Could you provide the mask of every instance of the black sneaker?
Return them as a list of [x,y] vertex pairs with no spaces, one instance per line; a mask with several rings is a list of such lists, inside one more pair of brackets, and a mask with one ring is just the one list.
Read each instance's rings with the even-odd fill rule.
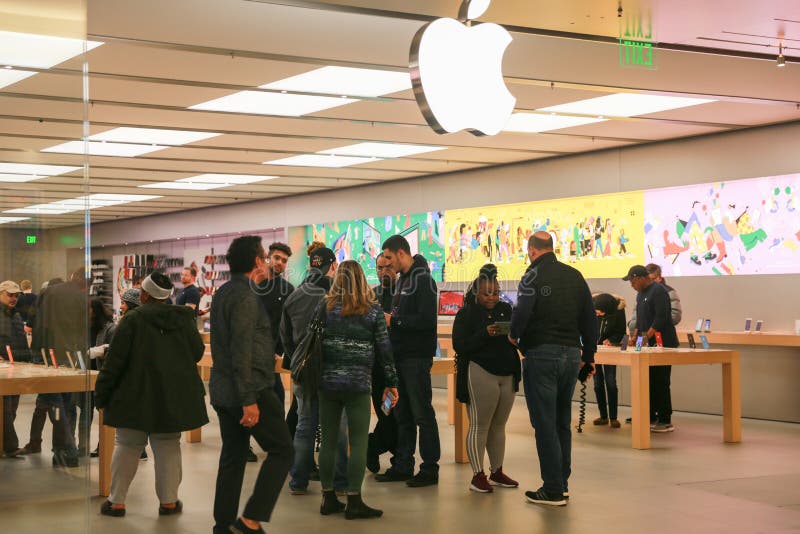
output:
[[379,456],[375,450],[371,448],[368,448],[367,453],[367,459],[366,466],[368,470],[372,473],[378,473],[380,469],[380,461]]
[[543,488],[536,491],[528,491],[525,493],[526,499],[530,503],[554,506],[565,506],[567,502],[562,493],[551,493],[545,492]]
[[251,446],[247,454],[247,462],[252,463],[258,462],[258,459],[252,448]]
[[233,534],[249,534],[253,533],[258,534],[265,534],[265,532],[261,526],[257,529],[251,529],[244,524],[240,517],[229,527],[229,531]]
[[423,487],[430,486],[438,484],[438,474],[422,471],[420,471],[413,477],[406,481],[406,485],[409,487]]
[[375,475],[375,480],[378,482],[391,482],[408,481],[412,478],[412,474],[401,473],[389,468],[383,474],[379,473]]
[[126,513],[125,508],[113,508],[113,504],[107,500],[101,505],[100,514],[113,517],[124,517]]
[[158,513],[160,516],[173,515],[182,513],[183,505],[182,501],[177,500],[174,507],[167,507],[160,505],[158,509]]

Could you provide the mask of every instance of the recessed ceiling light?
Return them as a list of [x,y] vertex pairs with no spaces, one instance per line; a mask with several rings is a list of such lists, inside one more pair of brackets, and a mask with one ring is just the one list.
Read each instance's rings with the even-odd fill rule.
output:
[[365,142],[338,148],[320,151],[319,154],[332,154],[344,156],[356,156],[386,158],[396,158],[442,150],[448,147],[437,146],[385,143],[369,142]]
[[22,221],[27,220],[29,220],[29,217],[0,217],[0,224],[4,224]]
[[138,144],[152,144],[178,146],[218,136],[222,134],[204,132],[160,129],[128,127],[119,127],[97,134],[89,136],[88,139],[94,141],[108,141]]
[[102,42],[88,41],[77,39],[34,34],[0,31],[0,64],[46,69],[50,68],[83,53],[85,43],[87,51],[91,50],[103,44]]
[[42,152],[76,154],[84,154],[87,148],[90,156],[103,156],[134,157],[164,149],[169,147],[164,146],[122,143],[110,143],[99,141],[71,141],[51,147],[42,150]]
[[376,97],[409,89],[412,87],[409,72],[379,70],[336,66],[326,66],[295,76],[260,86],[261,88],[336,95],[345,95],[365,97]]
[[357,99],[277,93],[250,91],[239,92],[189,107],[189,109],[239,113],[286,116],[300,116],[348,104],[357,101]]
[[540,110],[589,115],[598,115],[616,117],[629,117],[659,112],[713,102],[715,100],[709,99],[665,96],[629,93],[619,93],[565,104],[547,107]]
[[348,156],[343,156],[319,154],[305,154],[268,162],[264,162],[264,164],[273,165],[317,167],[338,168],[378,161],[378,158],[372,158]]
[[0,162],[0,182],[12,182],[16,183],[27,182],[44,178],[49,176],[53,176],[67,173],[82,169],[82,167],[68,166],[10,163]]
[[249,184],[279,178],[275,176],[247,175],[225,174],[204,174],[186,178],[170,182],[162,182],[143,185],[138,187],[143,188],[172,189],[197,190],[208,190],[237,185]]
[[11,66],[5,66],[7,67],[0,71],[0,88],[6,87],[25,79],[35,75],[37,72],[29,72],[17,70],[13,70]]
[[503,131],[529,133],[535,133],[600,122],[605,119],[597,118],[568,116],[552,114],[522,113],[514,113],[510,118]]
[[97,194],[83,196],[71,199],[60,200],[45,204],[39,204],[21,208],[5,211],[5,213],[20,213],[44,215],[58,215],[83,210],[87,208],[92,209],[160,198],[160,196],[146,195]]

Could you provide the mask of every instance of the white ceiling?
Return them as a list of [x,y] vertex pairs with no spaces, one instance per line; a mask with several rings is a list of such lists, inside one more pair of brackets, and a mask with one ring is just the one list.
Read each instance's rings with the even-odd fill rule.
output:
[[[618,119],[539,134],[503,133],[495,137],[476,137],[466,133],[438,135],[427,126],[410,90],[298,117],[284,117],[189,110],[189,106],[329,65],[357,66],[390,70],[406,70],[412,36],[432,16],[458,15],[458,1],[404,0],[313,2],[282,0],[138,0],[88,0],[88,38],[106,43],[87,54],[89,105],[83,106],[82,58],[77,58],[0,90],[0,162],[83,165],[82,155],[42,153],[42,149],[81,137],[88,117],[87,135],[125,126],[207,131],[224,135],[135,157],[89,157],[89,184],[85,185],[81,171],[24,183],[1,183],[0,211],[95,193],[164,195],[160,199],[91,210],[95,222],[389,181],[782,122],[800,120],[800,62],[778,70],[773,60],[752,56],[769,48],[704,40],[699,37],[724,38],[730,32],[781,36],[791,46],[800,44],[800,24],[775,20],[800,21],[800,3],[795,0],[723,1],[654,0],[638,4],[623,1],[627,13],[651,12],[656,36],[662,44],[691,47],[691,51],[657,50],[656,70],[620,67],[617,45],[608,39],[617,33],[617,0],[495,0],[483,20],[509,24],[515,37],[505,56],[504,71],[519,112],[625,91],[708,97],[717,102],[627,119]],[[339,169],[267,166],[261,162],[350,145],[364,140],[445,146],[444,150]],[[206,191],[138,189],[142,184],[175,180],[203,173],[279,175],[279,179]],[[43,216],[9,226],[57,227],[82,223],[82,212]],[[49,14],[61,13],[57,6],[70,0],[51,0]],[[726,55],[722,47],[753,57]]]

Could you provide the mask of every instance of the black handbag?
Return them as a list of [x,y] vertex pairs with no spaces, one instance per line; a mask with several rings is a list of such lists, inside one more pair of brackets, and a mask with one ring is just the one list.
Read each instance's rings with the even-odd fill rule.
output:
[[307,394],[315,394],[320,385],[322,372],[322,344],[326,325],[327,311],[326,301],[324,298],[316,309],[312,320],[308,326],[306,333],[291,356],[290,374],[294,383],[301,385]]

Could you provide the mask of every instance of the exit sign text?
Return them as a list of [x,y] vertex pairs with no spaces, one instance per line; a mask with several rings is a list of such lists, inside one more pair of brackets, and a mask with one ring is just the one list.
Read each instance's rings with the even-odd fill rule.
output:
[[26,244],[33,245],[37,243],[37,236],[33,235],[27,235],[26,238]]

